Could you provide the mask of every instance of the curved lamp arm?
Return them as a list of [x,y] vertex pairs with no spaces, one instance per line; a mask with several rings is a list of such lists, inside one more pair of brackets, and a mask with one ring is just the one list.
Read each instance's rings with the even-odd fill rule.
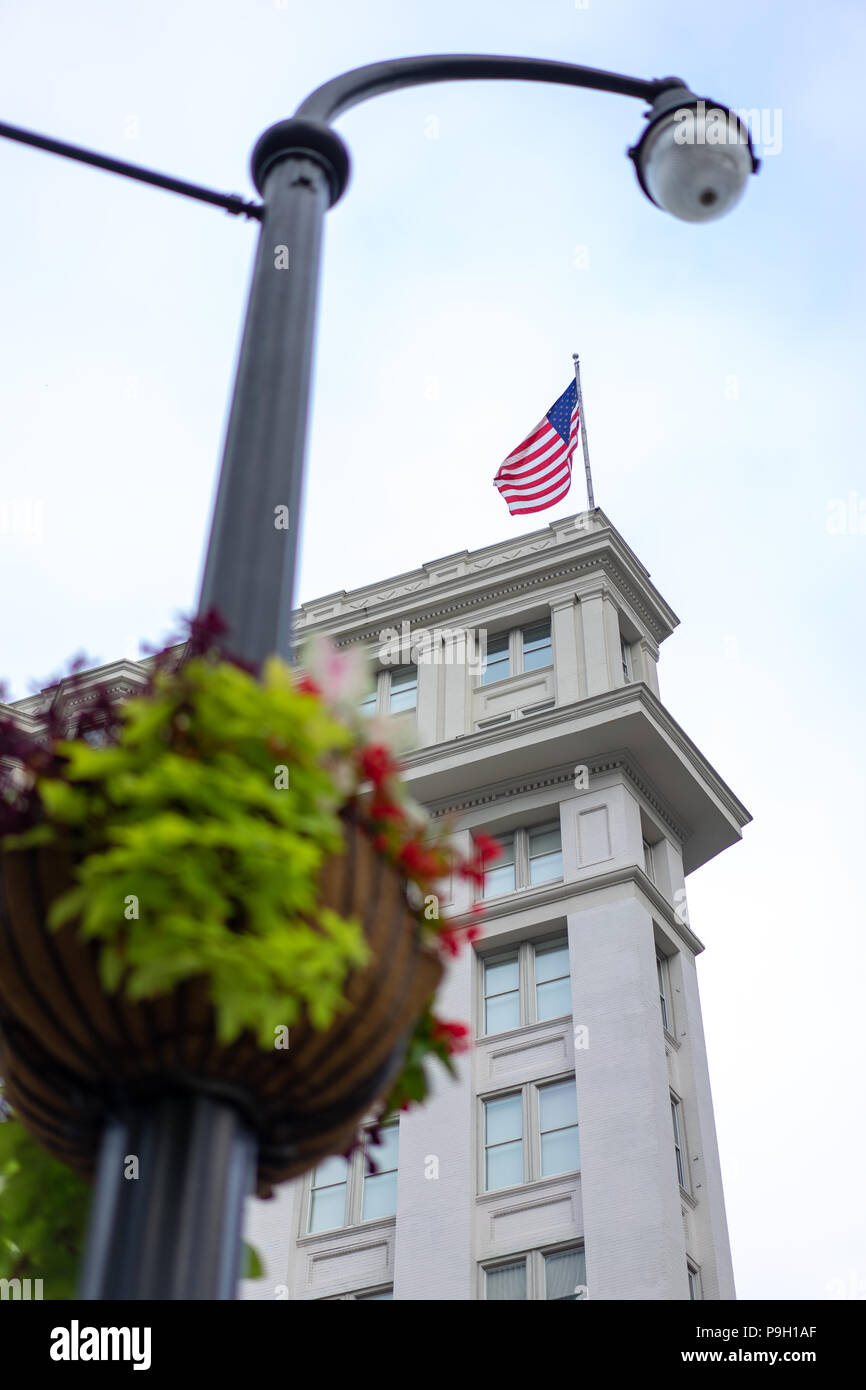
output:
[[646,80],[563,62],[510,56],[460,54],[416,56],[371,64],[350,71],[330,80],[312,92],[296,110],[296,118],[329,123],[354,106],[372,97],[403,88],[447,81],[490,79],[537,81],[600,90],[647,100],[651,103],[666,89],[685,87],[681,79],[674,77]]

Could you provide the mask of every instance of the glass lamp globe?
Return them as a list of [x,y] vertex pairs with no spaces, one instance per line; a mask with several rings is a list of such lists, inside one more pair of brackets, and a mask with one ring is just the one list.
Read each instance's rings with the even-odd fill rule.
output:
[[681,220],[692,222],[708,222],[725,215],[739,202],[749,175],[756,167],[745,128],[730,111],[720,108],[707,109],[703,101],[695,108],[681,108],[658,119],[646,132],[636,152],[641,180],[646,191],[656,204]]

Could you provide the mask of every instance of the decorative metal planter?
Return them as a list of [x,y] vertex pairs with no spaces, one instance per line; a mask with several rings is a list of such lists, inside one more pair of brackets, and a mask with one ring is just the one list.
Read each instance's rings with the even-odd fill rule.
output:
[[371,1104],[383,1096],[402,1063],[409,1032],[442,977],[439,958],[421,943],[419,926],[407,903],[405,880],[380,856],[353,820],[344,816],[344,853],[327,860],[320,875],[320,904],[359,918],[373,954],[369,965],[349,975],[344,991],[348,1007],[326,1031],[315,1031],[304,1014],[289,1029],[289,1047],[264,1051],[248,1032],[229,1045],[219,1042],[205,978],[190,979],[162,998],[131,1002],[122,993],[106,994],[99,980],[97,945],[82,940],[75,922],[51,932],[45,924],[51,903],[72,884],[73,866],[69,856],[52,847],[0,852],[0,1068],[6,1095],[23,1123],[47,1150],[83,1176],[92,1177],[102,1131],[109,1117],[172,1090],[193,1091],[235,1104],[254,1128],[258,1141],[258,1193],[305,1170],[325,1156],[346,1150]]

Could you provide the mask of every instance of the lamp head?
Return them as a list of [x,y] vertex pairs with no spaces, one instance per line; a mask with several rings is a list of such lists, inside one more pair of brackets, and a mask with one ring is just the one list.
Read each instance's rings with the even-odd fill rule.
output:
[[731,109],[698,97],[683,85],[664,89],[645,118],[650,122],[637,144],[627,152],[635,164],[638,180],[647,197],[659,207],[686,222],[708,222],[728,213],[742,197],[748,175],[757,171],[760,163],[755,157],[747,127]]

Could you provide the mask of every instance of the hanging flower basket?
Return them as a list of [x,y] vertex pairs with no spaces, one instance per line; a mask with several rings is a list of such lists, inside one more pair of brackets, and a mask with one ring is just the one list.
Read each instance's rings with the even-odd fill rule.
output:
[[308,652],[302,680],[274,661],[260,679],[208,651],[209,631],[194,628],[182,666],[158,659],[149,690],[120,709],[101,696],[68,727],[59,707],[49,712],[45,737],[33,741],[10,720],[0,722],[6,779],[0,790],[0,1069],[6,1100],[37,1142],[73,1171],[90,1178],[107,1118],[170,1089],[191,1089],[231,1101],[246,1115],[258,1138],[258,1193],[353,1145],[362,1118],[423,1100],[427,1085],[424,1062],[434,1054],[447,1064],[469,1030],[436,1018],[431,1007],[445,956],[478,930],[446,921],[435,890],[454,872],[479,882],[496,846],[483,844],[471,861],[457,854],[446,827],[434,830],[407,796],[380,727],[356,717],[358,669],[321,643]]

